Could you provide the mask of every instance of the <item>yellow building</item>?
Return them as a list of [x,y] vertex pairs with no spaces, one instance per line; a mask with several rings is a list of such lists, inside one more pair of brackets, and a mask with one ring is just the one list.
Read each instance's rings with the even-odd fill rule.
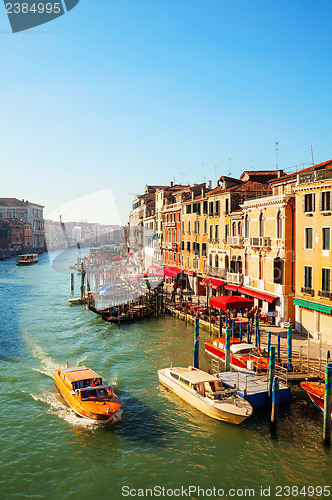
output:
[[331,245],[332,217],[332,160],[323,163],[298,172],[296,176],[296,184],[294,188],[296,195],[296,294],[294,299],[296,328],[301,332],[308,333],[311,337],[326,342],[332,342],[332,302],[331,279],[332,258]]
[[182,202],[181,221],[181,266],[184,274],[188,276],[188,282],[191,289],[197,294],[199,289],[199,283],[203,275],[203,269],[206,264],[208,237],[206,220],[207,216],[206,212],[207,208],[205,184],[201,184],[192,186],[190,196]]
[[294,236],[295,231],[294,200],[295,195],[291,193],[291,188],[288,193],[283,184],[283,178],[279,178],[276,184],[271,183],[273,191],[272,195],[246,201],[242,204],[244,229],[244,245],[243,286],[237,289],[240,293],[254,299],[254,303],[268,319],[270,323],[281,326],[284,322],[294,321],[294,314],[293,299],[295,290],[294,259],[293,249],[295,241]]

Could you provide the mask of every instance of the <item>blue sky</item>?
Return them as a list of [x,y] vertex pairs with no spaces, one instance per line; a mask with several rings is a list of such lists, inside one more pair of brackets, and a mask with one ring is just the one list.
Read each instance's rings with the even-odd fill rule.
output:
[[[107,190],[112,190],[122,222],[126,223],[134,193],[142,193],[146,184],[192,183],[213,180],[222,174],[238,176],[246,169],[274,169],[276,164],[275,141],[279,143],[278,160],[280,169],[311,161],[311,142],[316,163],[332,158],[331,96],[332,82],[331,1],[282,1],[277,2],[230,0],[81,0],[70,13],[33,30],[12,34],[3,4],[0,4],[1,77],[0,82],[0,163],[1,167],[0,196],[22,198],[44,204],[46,214],[81,197]],[[112,215],[97,206],[81,218],[112,222]]]

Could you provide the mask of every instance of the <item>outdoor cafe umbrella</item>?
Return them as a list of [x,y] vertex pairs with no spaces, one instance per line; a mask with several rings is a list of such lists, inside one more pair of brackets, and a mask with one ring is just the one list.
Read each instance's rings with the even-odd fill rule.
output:
[[238,296],[218,296],[214,297],[210,297],[209,302],[210,306],[221,309],[225,311],[229,309],[237,309],[252,308],[254,303],[253,300]]

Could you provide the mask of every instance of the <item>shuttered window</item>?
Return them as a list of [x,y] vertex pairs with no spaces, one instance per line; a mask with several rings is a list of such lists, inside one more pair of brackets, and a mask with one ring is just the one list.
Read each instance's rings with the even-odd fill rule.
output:
[[315,194],[313,193],[308,193],[310,194],[305,194],[303,197],[303,211],[306,212],[314,212],[315,210]]
[[322,211],[331,211],[332,209],[332,200],[331,191],[323,191],[320,193],[319,202],[319,210]]
[[330,292],[331,284],[331,270],[328,268],[322,268],[322,291]]
[[312,267],[310,266],[305,266],[304,269],[304,287],[308,289],[312,289]]

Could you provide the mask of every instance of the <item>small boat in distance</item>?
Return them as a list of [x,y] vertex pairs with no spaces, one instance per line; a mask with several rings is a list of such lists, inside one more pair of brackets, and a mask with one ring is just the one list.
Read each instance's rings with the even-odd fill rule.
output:
[[38,254],[23,254],[17,256],[17,265],[25,266],[30,265],[31,265],[38,262]]
[[57,388],[60,393],[72,409],[80,416],[88,419],[106,422],[107,421],[114,418],[121,405],[120,400],[113,391],[112,386],[103,384],[102,378],[86,365],[75,367],[59,368],[54,371],[54,381]]
[[[325,390],[325,386],[324,382],[314,382],[304,381],[306,382],[301,382],[300,385],[307,393],[310,399],[315,406],[320,410],[324,412],[324,404]],[[331,413],[331,420],[332,418],[332,411]]]
[[162,369],[158,371],[159,382],[176,394],[182,399],[205,414],[215,419],[238,425],[251,415],[253,411],[252,406],[246,400],[239,396],[236,389],[224,387],[220,379],[201,370],[190,366],[187,368],[179,367]]
[[[262,372],[266,372],[269,368],[269,358],[266,352],[259,349],[253,344],[248,344],[237,338],[231,337],[230,356],[230,365],[234,368],[240,370],[246,370]],[[225,362],[225,337],[219,337],[205,343],[205,349],[206,353],[218,360]]]

